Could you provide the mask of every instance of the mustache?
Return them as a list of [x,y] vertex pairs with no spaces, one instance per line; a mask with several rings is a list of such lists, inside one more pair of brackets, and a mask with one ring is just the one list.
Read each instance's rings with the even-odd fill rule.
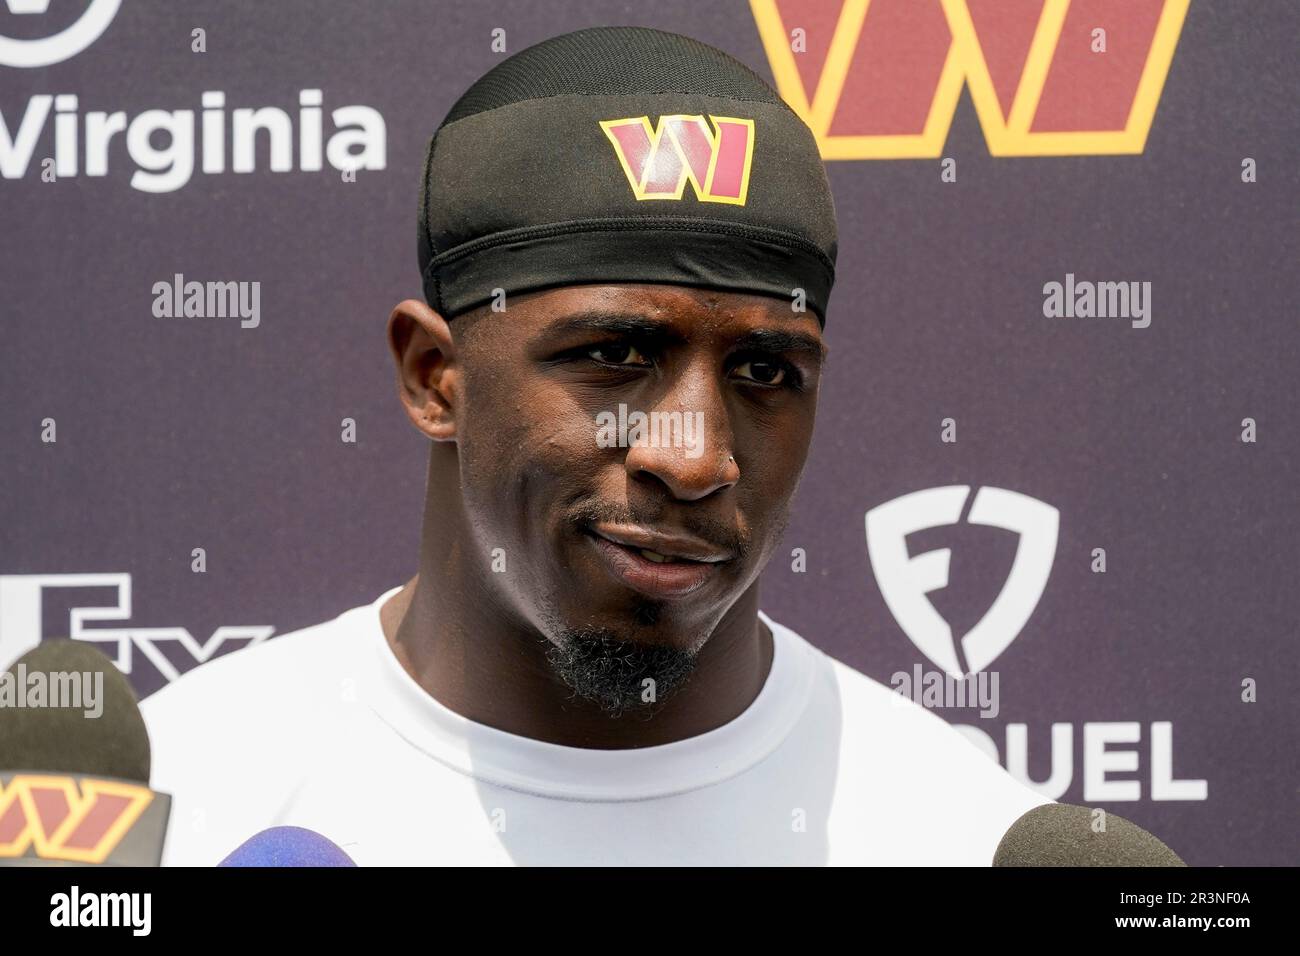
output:
[[667,520],[668,507],[632,507],[600,502],[585,502],[574,508],[569,515],[571,521],[586,527],[602,523],[643,525],[653,528],[669,527],[697,537],[713,546],[733,552],[740,558],[748,556],[752,541],[750,533],[746,530],[706,516],[680,513]]

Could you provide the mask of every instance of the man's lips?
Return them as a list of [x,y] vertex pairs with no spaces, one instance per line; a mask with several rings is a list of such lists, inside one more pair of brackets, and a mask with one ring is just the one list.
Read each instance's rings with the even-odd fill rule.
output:
[[673,560],[707,563],[718,563],[735,558],[735,553],[693,536],[675,532],[667,532],[636,525],[601,523],[588,529],[596,535],[614,543],[636,551],[645,550]]
[[721,565],[735,557],[734,553],[689,536],[626,525],[599,525],[588,529],[589,536],[607,568],[616,580],[650,597],[664,599],[682,597],[700,588],[719,573]]

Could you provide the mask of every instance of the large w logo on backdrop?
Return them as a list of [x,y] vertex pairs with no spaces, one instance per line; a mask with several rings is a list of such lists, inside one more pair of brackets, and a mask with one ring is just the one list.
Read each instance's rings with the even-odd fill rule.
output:
[[941,154],[963,85],[968,86],[991,154],[1004,156],[1142,153],[1190,0],[750,0],[780,94],[815,132],[824,159],[935,158]]

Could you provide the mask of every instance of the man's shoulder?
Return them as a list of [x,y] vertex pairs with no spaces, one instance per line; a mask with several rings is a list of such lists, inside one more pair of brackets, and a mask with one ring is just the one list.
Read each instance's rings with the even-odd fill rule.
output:
[[[941,716],[821,650],[791,631],[792,637],[807,646],[817,663],[817,692],[831,702],[828,731],[838,734],[836,797],[847,859],[852,861],[856,839],[847,834],[861,830],[862,841],[870,841],[872,859],[891,852],[898,861],[988,865],[999,838],[1018,817],[1034,807],[1053,801],[1016,778]],[[882,832],[882,823],[893,821],[889,834]]]
[[152,760],[151,786],[173,797],[173,816],[164,863],[212,865],[249,835],[272,824],[303,778],[329,762],[330,748],[343,739],[340,729],[350,712],[348,679],[353,679],[367,636],[360,620],[349,611],[331,620],[277,636],[261,644],[239,649],[191,670],[141,703],[150,741]]
[[890,757],[910,767],[918,774],[937,783],[946,778],[959,777],[1005,795],[1014,801],[1029,801],[1033,806],[1048,800],[1011,775],[960,730],[939,715],[873,678],[825,654],[840,690],[846,738],[855,746],[886,751]]
[[[839,690],[846,731],[850,733],[869,732],[877,744],[905,752],[927,751],[933,753],[939,751],[965,764],[971,754],[993,766],[997,766],[955,727],[937,714],[868,675],[825,653],[817,651],[823,656]],[[881,726],[890,729],[887,737],[879,733]]]
[[140,708],[148,729],[155,766],[165,773],[176,766],[191,769],[195,761],[209,755],[215,765],[223,754],[249,761],[258,752],[274,748],[276,740],[301,739],[300,729],[319,722],[340,700],[347,700],[349,675],[355,675],[355,662],[365,640],[355,613],[362,608],[349,611],[331,620],[273,637],[258,645],[242,648],[196,667],[142,701]]
[[329,670],[348,640],[351,631],[341,617],[273,637],[261,643],[244,647],[195,667],[145,699],[141,705],[142,712],[217,711],[245,712],[260,702],[283,701],[286,696],[296,696],[312,686]]

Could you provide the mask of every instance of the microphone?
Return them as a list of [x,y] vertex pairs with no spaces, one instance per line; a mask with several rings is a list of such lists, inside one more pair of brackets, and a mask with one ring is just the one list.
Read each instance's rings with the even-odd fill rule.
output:
[[131,686],[113,662],[87,642],[54,640],[41,643],[0,674],[0,865],[70,865],[159,866],[170,809],[170,797],[148,789],[151,761],[148,734]]
[[356,867],[356,863],[336,844],[312,830],[293,826],[279,826],[262,831],[246,841],[219,863],[217,867],[270,867],[274,868],[293,867]]
[[1126,867],[1180,867],[1188,865],[1154,835],[1116,814],[1106,812],[1104,832],[1093,830],[1093,809],[1055,802],[1033,808],[1015,821],[998,844],[991,864],[995,867],[1036,867],[1040,866],[1079,867],[1117,866]]

